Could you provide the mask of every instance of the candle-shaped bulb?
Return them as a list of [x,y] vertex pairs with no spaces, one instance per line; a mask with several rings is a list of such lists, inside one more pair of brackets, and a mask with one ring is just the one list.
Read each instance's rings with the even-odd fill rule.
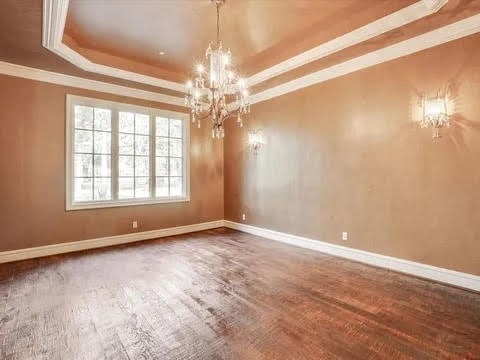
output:
[[210,79],[212,83],[216,82],[217,78],[217,77],[216,73],[212,72],[210,75]]
[[228,65],[230,62],[230,58],[229,54],[224,54],[223,57],[223,61],[225,65]]

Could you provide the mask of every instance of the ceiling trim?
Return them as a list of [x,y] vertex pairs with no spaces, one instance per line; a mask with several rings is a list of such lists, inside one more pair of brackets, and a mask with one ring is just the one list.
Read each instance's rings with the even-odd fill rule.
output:
[[125,86],[94,80],[58,73],[48,71],[0,61],[0,74],[44,82],[70,87],[78,88],[117,95],[151,101],[183,107],[185,107],[184,99],[182,98]]
[[366,68],[411,54],[451,41],[480,32],[480,14],[476,15],[454,23],[386,47],[329,67],[281,84],[252,95],[250,98],[252,104],[258,103],[276,97],[313,85]]
[[42,43],[44,47],[51,48],[55,48],[56,45],[61,42],[63,34],[63,30],[65,26],[66,17],[68,9],[69,0],[64,1],[56,0],[43,0],[43,22]]
[[43,0],[43,25],[42,42],[43,46],[68,61],[80,68],[87,71],[141,83],[181,92],[185,92],[185,85],[180,83],[170,81],[150,76],[132,72],[92,62],[85,57],[64,44],[62,41],[68,9],[69,0]]
[[320,45],[290,58],[251,76],[247,80],[248,86],[253,86],[299,67],[350,47],[420,19],[436,12],[448,2],[448,0],[421,0],[417,2],[379,19]]
[[[284,73],[362,42],[420,19],[436,12],[448,2],[448,0],[420,0],[415,3],[339,37],[318,46],[250,76],[247,80],[247,85],[252,86]],[[80,68],[87,71],[177,91],[184,92],[185,88],[184,84],[173,82],[158,78],[128,71],[92,62],[66,45],[62,41],[69,4],[69,0],[44,0],[43,17],[43,46]]]

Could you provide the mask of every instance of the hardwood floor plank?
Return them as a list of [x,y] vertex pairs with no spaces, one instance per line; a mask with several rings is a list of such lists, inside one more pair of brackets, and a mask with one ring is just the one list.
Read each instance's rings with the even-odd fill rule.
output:
[[127,245],[0,265],[0,359],[286,359],[480,359],[480,294],[299,248],[228,229],[218,229],[197,233]]

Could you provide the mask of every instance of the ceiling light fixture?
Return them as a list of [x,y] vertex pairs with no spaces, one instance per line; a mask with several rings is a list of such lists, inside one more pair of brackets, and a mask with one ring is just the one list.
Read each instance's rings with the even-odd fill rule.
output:
[[[248,93],[246,81],[238,76],[231,68],[231,54],[230,50],[224,51],[220,39],[219,15],[220,11],[220,7],[224,4],[225,0],[210,0],[216,6],[217,22],[217,37],[216,44],[210,44],[206,52],[206,57],[208,60],[208,66],[207,70],[202,63],[196,64],[196,70],[197,74],[194,80],[189,80],[186,85],[187,87],[187,94],[185,98],[186,105],[190,107],[192,122],[197,122],[199,128],[202,120],[210,118],[212,122],[212,138],[223,138],[225,133],[224,130],[224,121],[231,117],[236,117],[241,128],[243,125],[242,116],[250,111],[250,105],[248,99]],[[227,104],[230,100],[231,104]]]

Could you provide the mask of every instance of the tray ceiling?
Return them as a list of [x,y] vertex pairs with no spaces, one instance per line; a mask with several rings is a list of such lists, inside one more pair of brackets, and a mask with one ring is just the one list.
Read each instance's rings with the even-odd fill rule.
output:
[[[101,80],[103,91],[117,93],[112,84],[123,86],[127,94],[129,88],[139,96],[182,107],[185,80],[191,76],[192,66],[196,60],[202,60],[205,49],[215,37],[215,12],[208,0],[4,0],[0,14],[0,73],[15,74],[23,70],[25,77],[46,79],[57,83],[57,75],[38,73],[35,68],[77,76],[78,87],[90,87],[81,79]],[[221,15],[223,43],[233,51],[235,65],[251,86],[252,102],[258,102],[355,71],[480,32],[480,0],[227,0]],[[8,62],[31,67],[22,70]],[[69,83],[68,77],[58,83]]]
[[[65,28],[65,34],[72,45],[86,57],[102,62],[106,61],[104,54],[162,68],[173,73],[189,74],[195,60],[201,60],[209,43],[215,39],[215,9],[209,0],[124,0],[120,1],[102,0],[70,0]],[[272,65],[412,4],[415,0],[251,0],[227,0],[221,11],[221,37],[224,44],[232,50],[236,64],[247,76]]]

